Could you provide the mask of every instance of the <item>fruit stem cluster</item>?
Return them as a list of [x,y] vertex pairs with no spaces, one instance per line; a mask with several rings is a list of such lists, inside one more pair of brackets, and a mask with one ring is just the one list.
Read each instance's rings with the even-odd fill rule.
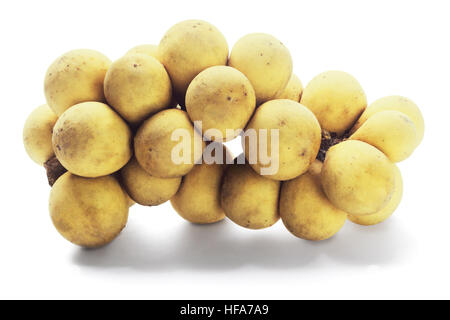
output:
[[333,146],[343,141],[347,140],[348,136],[349,136],[347,132],[343,135],[342,136],[338,136],[338,134],[333,132],[329,132],[326,130],[322,129],[322,133],[320,149],[316,159],[322,162],[324,162],[326,155],[327,151]]

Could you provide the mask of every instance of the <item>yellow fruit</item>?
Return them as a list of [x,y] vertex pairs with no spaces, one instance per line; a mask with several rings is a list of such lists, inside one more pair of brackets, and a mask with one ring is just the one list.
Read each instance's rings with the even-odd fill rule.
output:
[[352,215],[369,215],[377,212],[386,206],[392,197],[395,189],[395,166],[383,153],[374,147],[366,143],[355,140],[348,140],[331,147],[327,152],[321,175],[323,188],[329,200],[338,208]]
[[132,135],[130,130],[125,122],[108,105],[98,102],[85,102],[74,106],[69,109],[60,116],[54,127],[52,140],[53,146],[56,156],[60,162],[66,169],[74,174],[85,177],[97,177],[107,175],[119,170],[126,164],[131,157],[132,151],[130,146]]
[[23,142],[27,153],[32,160],[41,166],[54,155],[52,144],[52,133],[54,125],[57,120],[56,114],[46,105],[41,105],[32,111],[28,117],[23,128]]
[[113,63],[106,74],[104,85],[105,96],[110,106],[114,108],[127,122],[136,125],[140,123],[151,115],[168,107],[172,98],[172,91],[170,79],[163,65],[157,59],[145,54],[128,54]]
[[127,200],[128,207],[132,207],[135,204],[137,203],[128,195],[128,192],[127,194],[125,190],[124,190]]
[[128,194],[121,180],[122,180],[120,175],[120,171],[117,172],[111,175],[119,182],[119,183],[126,197],[127,201],[128,207],[131,207],[137,203],[128,195]]
[[292,100],[297,102],[301,102],[300,101],[303,91],[303,85],[299,78],[294,74],[292,74],[290,79],[284,90],[279,93],[275,98],[276,99],[287,99]]
[[136,46],[129,50],[126,54],[145,54],[150,56],[154,58],[159,60],[158,50],[158,46],[150,44],[143,44],[145,45],[140,45]]
[[229,165],[225,173],[222,187],[221,200],[222,207],[227,217],[240,226],[251,229],[260,229],[269,227],[276,223],[279,219],[278,204],[280,182],[262,177],[253,171],[251,167],[247,164],[235,164]]
[[76,104],[83,102],[92,101],[105,102],[103,87],[104,77],[111,63],[107,57],[97,51],[81,49],[79,50],[73,50],[66,53],[61,56],[48,68],[45,79],[44,89],[47,103],[54,112],[59,116],[67,109]]
[[177,191],[181,182],[181,178],[172,178],[166,179],[154,177],[147,173],[138,163],[134,157],[133,158],[120,172],[121,176],[121,181],[128,195],[136,202],[142,205],[149,206],[155,206],[163,203],[169,200]]
[[[204,144],[201,137],[192,125],[186,112],[178,109],[168,109],[159,112],[144,122],[138,130],[134,140],[134,149],[137,160],[143,169],[145,169],[151,176],[162,178],[174,178],[186,175],[193,167],[195,162],[201,158]],[[172,156],[180,156],[185,159],[178,159],[184,161],[174,162]],[[177,146],[186,147],[185,153],[183,150],[178,151]],[[196,149],[197,140],[199,142]],[[180,133],[179,137],[176,133]]]
[[287,181],[282,183],[280,199],[280,213],[282,221],[288,230],[297,237],[307,240],[312,240],[316,241],[328,239],[337,233],[343,226],[347,218],[347,213],[334,207],[324,193],[321,184],[320,173],[321,161],[315,160],[315,166],[311,166],[309,171],[293,180]]
[[397,208],[402,198],[403,190],[403,186],[402,177],[400,171],[396,165],[395,168],[395,189],[391,199],[386,206],[379,211],[374,214],[362,216],[356,216],[348,215],[348,219],[353,222],[357,224],[369,226],[370,225],[374,225],[382,222],[389,218],[394,212]]
[[[202,132],[209,140],[220,141],[227,141],[236,137],[239,133],[238,129],[243,129],[249,120],[255,108],[255,93],[248,79],[239,71],[233,68],[225,66],[214,66],[203,71],[190,83],[186,96],[186,109],[192,121],[202,121]],[[221,134],[218,137],[214,135],[217,131]]]
[[190,83],[200,72],[209,67],[217,65],[226,65],[228,56],[228,46],[225,38],[216,27],[207,22],[199,20],[188,20],[179,23],[170,28],[159,43],[159,56],[160,60],[166,68],[170,76],[175,91],[180,98],[180,103],[184,104],[184,95]]
[[288,49],[276,38],[270,35],[262,33],[253,33],[245,36],[238,40],[232,49],[228,63],[228,65],[237,69],[243,73],[250,81],[255,91],[257,104],[258,105],[272,99],[282,92],[288,83],[292,73],[293,64],[291,56]]
[[373,115],[365,122],[362,125],[349,139],[358,140],[371,144],[380,150],[393,162],[399,162],[409,157],[417,146],[417,132],[414,123],[403,113],[396,111],[383,111]]
[[112,241],[126,225],[128,216],[128,205],[126,196],[121,187],[115,178],[111,176],[107,176],[93,179],[80,177],[67,172],[54,183],[50,194],[49,207],[51,217],[54,225],[60,234],[69,241],[77,245],[85,247],[96,247],[104,245]]
[[415,103],[409,99],[401,96],[388,96],[379,99],[369,105],[362,115],[361,115],[351,131],[353,133],[368,119],[377,112],[392,110],[401,112],[408,116],[414,123],[417,131],[417,137],[418,135],[417,143],[418,145],[422,141],[424,134],[424,120],[421,111]]
[[341,135],[352,126],[367,106],[366,96],[360,84],[354,77],[347,73],[340,71],[327,71],[313,78],[306,86],[302,94],[301,103],[310,109],[316,116],[322,128],[328,131]]
[[[319,124],[313,113],[302,105],[291,100],[284,99],[282,100],[273,100],[265,103],[257,109],[246,128],[245,134],[242,138],[242,142],[246,157],[252,167],[257,173],[265,175],[265,177],[276,180],[290,180],[306,172],[311,163],[315,160],[319,150],[321,141],[321,129]],[[272,134],[278,133],[279,139],[278,150],[275,143],[276,138],[272,140]],[[264,160],[266,147],[268,156],[273,155],[269,162]],[[252,140],[251,135],[252,131],[256,133],[256,143],[251,143]],[[277,168],[278,165],[278,171],[266,173],[265,171],[270,168]],[[260,135],[267,131],[267,140],[264,135],[260,139]]]
[[[176,194],[170,200],[173,207],[181,217],[193,223],[205,224],[218,222],[224,218],[225,214],[221,206],[221,185],[224,172],[227,166],[226,162],[226,158],[233,158],[225,146],[217,143],[212,143],[212,145],[218,145],[223,151],[222,163],[204,163],[196,165],[187,175],[183,177],[181,186]],[[211,145],[206,146],[205,152]]]

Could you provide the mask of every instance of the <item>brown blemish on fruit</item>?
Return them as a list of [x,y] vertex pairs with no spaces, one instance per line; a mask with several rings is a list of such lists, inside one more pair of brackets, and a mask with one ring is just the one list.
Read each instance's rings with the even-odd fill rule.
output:
[[304,157],[306,154],[307,153],[307,149],[303,149],[300,155],[302,157]]

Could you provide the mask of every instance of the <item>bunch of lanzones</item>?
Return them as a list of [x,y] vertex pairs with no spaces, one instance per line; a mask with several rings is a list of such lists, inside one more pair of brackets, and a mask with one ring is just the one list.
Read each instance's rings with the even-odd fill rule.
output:
[[[230,53],[226,39],[216,27],[205,21],[191,20],[176,24],[166,32],[158,45],[140,45],[113,62],[99,52],[91,50],[73,50],[62,55],[51,64],[45,76],[44,91],[47,104],[36,108],[27,119],[23,133],[25,148],[32,159],[46,168],[49,182],[52,186],[49,208],[53,224],[63,237],[75,244],[86,247],[102,246],[113,240],[127,224],[130,206],[136,203],[146,206],[156,206],[170,200],[178,215],[193,223],[202,224],[216,223],[227,217],[240,226],[251,229],[269,228],[281,219],[288,230],[297,237],[309,240],[325,240],[336,234],[348,219],[362,225],[376,224],[388,219],[402,199],[402,177],[395,163],[408,158],[424,138],[424,122],[419,108],[409,99],[399,96],[384,97],[368,105],[365,92],[354,77],[342,71],[327,71],[316,76],[304,87],[293,71],[293,61],[288,48],[274,36],[259,33],[246,35],[236,42]],[[236,138],[241,138],[243,153],[235,158],[223,144]]]

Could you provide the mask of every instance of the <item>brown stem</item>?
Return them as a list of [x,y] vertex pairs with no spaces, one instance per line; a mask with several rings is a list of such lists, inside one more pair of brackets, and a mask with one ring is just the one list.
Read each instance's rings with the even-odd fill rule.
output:
[[337,134],[333,132],[329,132],[323,129],[322,128],[322,133],[321,144],[319,152],[316,158],[322,162],[325,160],[326,154],[329,149],[330,148],[335,145],[343,141],[347,140],[349,136],[349,132],[345,132],[342,136],[338,136]]
[[59,177],[67,171],[61,164],[56,157],[57,156],[53,156],[53,157],[46,161],[44,164],[46,171],[49,185],[52,186],[56,181]]

